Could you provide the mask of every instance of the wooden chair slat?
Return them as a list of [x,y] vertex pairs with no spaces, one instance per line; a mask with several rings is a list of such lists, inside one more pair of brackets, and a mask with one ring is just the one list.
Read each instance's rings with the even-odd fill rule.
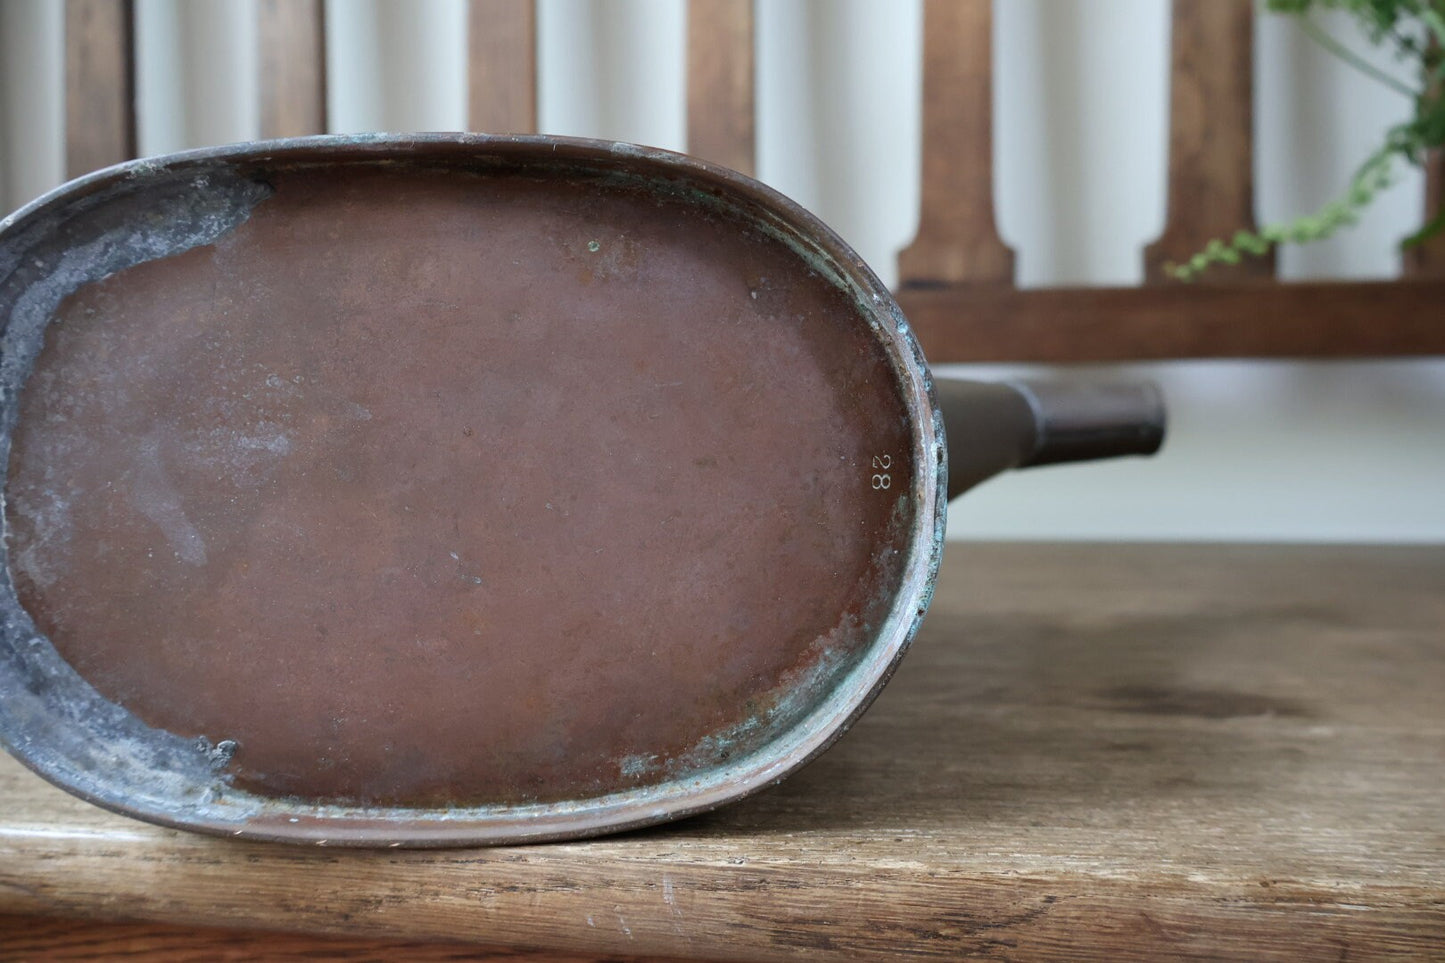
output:
[[[1241,229],[1255,226],[1253,187],[1253,43],[1255,14],[1252,0],[1173,0],[1168,209],[1165,231],[1145,252],[1146,284],[1175,283],[1164,271],[1167,264],[1185,260],[1214,238],[1227,238]],[[1200,283],[1238,283],[1241,279],[1274,277],[1274,257],[1250,258],[1226,271],[1206,273]]]
[[688,11],[688,152],[750,175],[754,174],[756,145],[754,106],[754,17],[752,0],[690,0]]
[[1013,282],[1014,254],[999,238],[995,225],[992,185],[992,113],[991,0],[925,0],[924,19],[922,204],[919,231],[913,243],[899,255],[901,283]]
[[66,0],[65,15],[65,135],[67,176],[74,177],[137,156],[135,99],[133,3],[129,0]]
[[[1445,278],[1445,231],[1407,251],[1405,262],[1405,271],[1408,276],[1417,277]],[[1425,218],[1427,222],[1445,210],[1445,150],[1435,150],[1426,161],[1427,185],[1426,189]]]
[[536,13],[534,0],[470,0],[468,39],[469,73],[469,130],[491,133],[534,133],[537,129],[537,86]]
[[260,69],[261,137],[268,138],[303,136],[323,133],[327,130],[324,4],[321,0],[261,0],[257,14],[260,51]]

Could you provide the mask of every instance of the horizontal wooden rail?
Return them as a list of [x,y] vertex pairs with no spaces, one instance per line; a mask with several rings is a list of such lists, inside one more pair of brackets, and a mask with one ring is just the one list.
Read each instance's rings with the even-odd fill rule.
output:
[[897,295],[931,362],[1027,361],[1048,363],[1239,357],[1371,357],[1445,354],[1445,278],[1370,282],[1243,282],[1231,285],[1173,285],[1150,288],[1055,288],[1019,290],[1007,285],[904,285]]

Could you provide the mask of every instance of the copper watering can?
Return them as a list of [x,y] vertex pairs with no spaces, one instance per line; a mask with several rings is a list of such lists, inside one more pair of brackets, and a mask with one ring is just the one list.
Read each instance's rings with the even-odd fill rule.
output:
[[166,825],[228,835],[342,846],[483,844],[578,837],[651,824],[716,807],[776,782],[826,748],[864,711],[901,659],[927,607],[941,552],[947,497],[1008,467],[1155,451],[1163,437],[1163,405],[1149,385],[1004,385],[934,381],[895,299],[850,249],[817,219],[754,180],[680,155],[619,144],[541,137],[310,138],[207,150],[124,164],[69,183],[0,223],[0,441],[5,453],[5,563],[0,583],[0,743],[47,779],[102,806]]

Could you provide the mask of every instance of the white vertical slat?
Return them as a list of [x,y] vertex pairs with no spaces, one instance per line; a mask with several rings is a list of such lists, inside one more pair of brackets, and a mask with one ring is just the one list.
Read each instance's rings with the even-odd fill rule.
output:
[[1164,223],[1169,14],[1167,0],[1084,0],[1066,4],[1040,0],[1013,0],[995,4],[995,212],[1002,237],[1017,253],[1017,280],[1024,288],[1066,283],[1133,284],[1142,280],[1141,248],[1158,235]]
[[60,183],[64,178],[64,120],[63,5],[49,0],[5,0],[0,3],[0,216]]
[[685,84],[686,8],[684,0],[541,0],[538,9],[539,68],[539,128],[542,132],[635,142],[675,150],[686,149],[686,103]]
[[138,0],[136,5],[137,95],[138,148],[142,156],[253,139],[259,136],[259,107],[256,9],[253,0]]
[[919,0],[881,4],[866,0],[810,0],[800,4],[759,3],[757,12],[758,50],[758,169],[761,179],[811,208],[844,237],[889,284],[896,278],[896,253],[916,232],[919,197],[922,6]]
[[465,130],[467,125],[467,9],[465,0],[328,0],[326,5],[328,115],[333,132],[391,131],[396,132]]

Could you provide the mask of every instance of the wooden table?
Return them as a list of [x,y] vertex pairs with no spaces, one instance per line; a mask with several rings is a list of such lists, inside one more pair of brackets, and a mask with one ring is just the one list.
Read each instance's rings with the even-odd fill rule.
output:
[[[670,827],[590,842],[489,850],[352,852],[242,843],[164,830],[100,811],[49,787],[9,760],[0,761],[0,913],[292,931],[310,937],[255,937],[258,955],[280,958],[282,948],[369,945],[314,943],[317,933],[383,940],[458,941],[586,955],[622,954],[769,960],[987,956],[1109,960],[1232,957],[1258,959],[1445,958],[1445,547],[1393,548],[951,544],[934,607],[909,659],[874,708],[836,748],[782,786],[724,811]],[[0,930],[0,958],[66,942],[54,925],[12,918]],[[138,933],[182,940],[185,929],[94,927],[87,946]]]

